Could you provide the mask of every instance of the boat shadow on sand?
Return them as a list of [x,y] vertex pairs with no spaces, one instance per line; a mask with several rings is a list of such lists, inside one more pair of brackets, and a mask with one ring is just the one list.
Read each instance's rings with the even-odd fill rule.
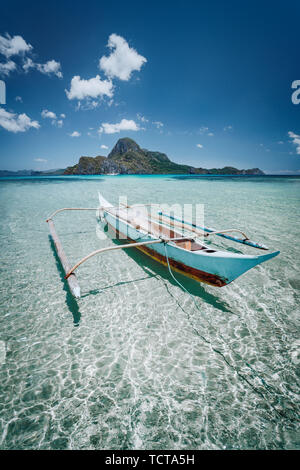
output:
[[[158,278],[162,280],[169,295],[173,297],[177,304],[182,308],[178,300],[178,298],[173,295],[169,288],[169,284],[177,287],[184,291],[174,280],[171,276],[167,267],[153,260],[143,253],[136,250],[126,250],[126,254],[132,259],[150,276]],[[204,285],[177,272],[172,273],[182,286],[192,295],[199,298],[206,303],[222,311],[222,312],[237,315],[230,307],[230,306],[216,296],[210,293],[205,289]]]
[[[170,284],[179,288],[184,291],[174,280],[169,273],[168,268],[156,262],[143,253],[134,249],[130,249],[123,252],[142,268],[146,276],[128,281],[121,278],[118,282],[108,286],[101,287],[82,293],[81,297],[82,299],[91,295],[99,295],[104,291],[119,286],[145,281],[150,278],[154,277],[162,281],[168,293],[175,301],[182,310],[182,306],[177,297],[173,295],[170,289]],[[176,272],[174,274],[176,278],[189,293],[215,308],[225,313],[233,315],[239,315],[233,311],[227,303],[221,300],[216,296],[208,292],[203,285]],[[63,286],[63,289],[66,293],[66,304],[73,317],[74,326],[79,326],[81,315],[78,303],[71,293],[65,278],[65,274],[59,258],[56,251],[54,242],[49,234],[49,242]],[[123,243],[113,238],[113,243],[117,245]]]
[[[128,281],[119,279],[120,281],[112,285],[86,292],[82,294],[82,298],[92,295],[100,294],[102,291],[119,286],[125,285],[130,283],[134,283],[146,280],[151,277],[154,277],[161,280],[169,294],[182,309],[178,299],[174,296],[169,287],[170,284],[180,288],[184,293],[184,291],[174,280],[171,276],[167,267],[153,260],[143,253],[135,249],[123,250],[123,252],[128,256],[144,270],[146,277]],[[239,315],[229,307],[230,306],[216,296],[208,292],[202,284],[176,272],[177,273],[173,273],[182,286],[192,295],[200,299],[206,303],[223,312],[233,315]],[[124,240],[111,239],[112,242],[117,245],[124,243]]]
[[[63,285],[63,289],[66,293],[66,297],[65,301],[68,308],[73,317],[74,326],[79,326],[80,321],[81,317],[81,313],[79,309],[79,306],[77,301],[71,293],[68,286],[67,282],[65,279],[65,273],[63,267],[57,254],[56,248],[51,236],[49,234],[49,242],[51,250],[53,254],[58,272]],[[149,277],[156,277],[156,275],[145,269],[147,276],[128,281],[120,281],[114,284],[97,289],[91,290],[82,294],[81,297],[82,299],[91,295],[100,295],[103,291],[119,286],[126,285],[131,283],[135,283],[149,279]]]

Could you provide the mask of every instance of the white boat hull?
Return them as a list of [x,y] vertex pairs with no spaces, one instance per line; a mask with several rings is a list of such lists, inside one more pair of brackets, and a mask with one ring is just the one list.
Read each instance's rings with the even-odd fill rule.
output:
[[[280,251],[264,255],[255,256],[251,255],[237,254],[229,252],[209,249],[205,248],[198,251],[190,251],[177,245],[171,241],[165,244],[158,244],[136,247],[149,256],[162,264],[167,265],[166,251],[171,267],[175,270],[198,281],[219,287],[225,286],[252,268],[278,255]],[[144,241],[158,238],[154,235],[148,234],[119,217],[122,211],[114,214],[112,210],[107,210],[103,209],[103,216],[110,229],[124,242],[124,239],[130,242]],[[102,207],[108,208],[113,206],[101,196],[100,203]]]

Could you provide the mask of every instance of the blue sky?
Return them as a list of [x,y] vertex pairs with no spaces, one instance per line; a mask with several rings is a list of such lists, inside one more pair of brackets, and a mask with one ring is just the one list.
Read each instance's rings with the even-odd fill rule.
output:
[[107,155],[119,137],[129,136],[137,141],[141,147],[165,152],[174,161],[207,168],[231,165],[241,168],[259,167],[269,173],[300,173],[300,104],[292,103],[293,82],[300,79],[299,44],[299,26],[300,4],[295,1],[227,1],[119,1],[109,2],[99,1],[24,2],[12,0],[1,6],[0,29],[0,78],[6,82],[6,104],[0,105],[0,169],[38,169],[61,168],[75,164],[81,155]]

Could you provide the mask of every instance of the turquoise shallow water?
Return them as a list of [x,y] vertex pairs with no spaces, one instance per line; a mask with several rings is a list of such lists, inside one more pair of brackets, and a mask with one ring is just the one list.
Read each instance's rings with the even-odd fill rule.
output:
[[[299,383],[300,217],[300,178],[244,177],[168,177],[137,176],[46,178],[13,178],[0,181],[1,305],[0,328],[0,449],[225,449],[280,449],[299,448]],[[205,203],[205,224],[220,228],[241,226],[254,239],[282,252],[279,257],[252,270],[227,287],[219,289],[177,277],[194,296],[199,308],[195,308],[193,301],[171,278],[167,270],[138,252],[112,252],[91,260],[79,268],[78,274],[83,296],[78,302],[73,300],[62,282],[62,273],[49,238],[45,218],[56,209],[62,207],[97,207],[99,190],[112,203],[118,203],[118,195],[127,195],[129,202]],[[58,214],[55,223],[66,252],[71,262],[102,246],[110,246],[112,241],[98,239],[95,213],[73,213]]]

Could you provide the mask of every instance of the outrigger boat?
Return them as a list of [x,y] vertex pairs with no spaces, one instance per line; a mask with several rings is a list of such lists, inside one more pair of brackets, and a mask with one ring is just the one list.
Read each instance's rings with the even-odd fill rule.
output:
[[[278,255],[279,251],[262,255],[249,255],[214,249],[199,240],[200,236],[207,238],[213,235],[218,236],[259,249],[268,250],[266,246],[252,241],[239,229],[230,229],[218,231],[210,228],[199,226],[158,210],[156,216],[147,214],[143,209],[146,205],[136,205],[130,206],[124,205],[114,206],[99,194],[100,208],[66,208],[57,210],[46,220],[49,224],[50,232],[63,267],[65,271],[70,290],[75,297],[80,298],[80,289],[74,271],[84,262],[96,255],[108,251],[121,249],[136,248],[160,263],[173,270],[200,282],[219,287],[225,286],[252,268]],[[53,221],[54,215],[65,210],[97,210],[99,220],[103,226],[108,228],[119,240],[124,240],[124,244],[99,249],[86,256],[72,267],[68,263],[61,244],[56,233]],[[241,233],[242,239],[228,234],[232,232]]]

